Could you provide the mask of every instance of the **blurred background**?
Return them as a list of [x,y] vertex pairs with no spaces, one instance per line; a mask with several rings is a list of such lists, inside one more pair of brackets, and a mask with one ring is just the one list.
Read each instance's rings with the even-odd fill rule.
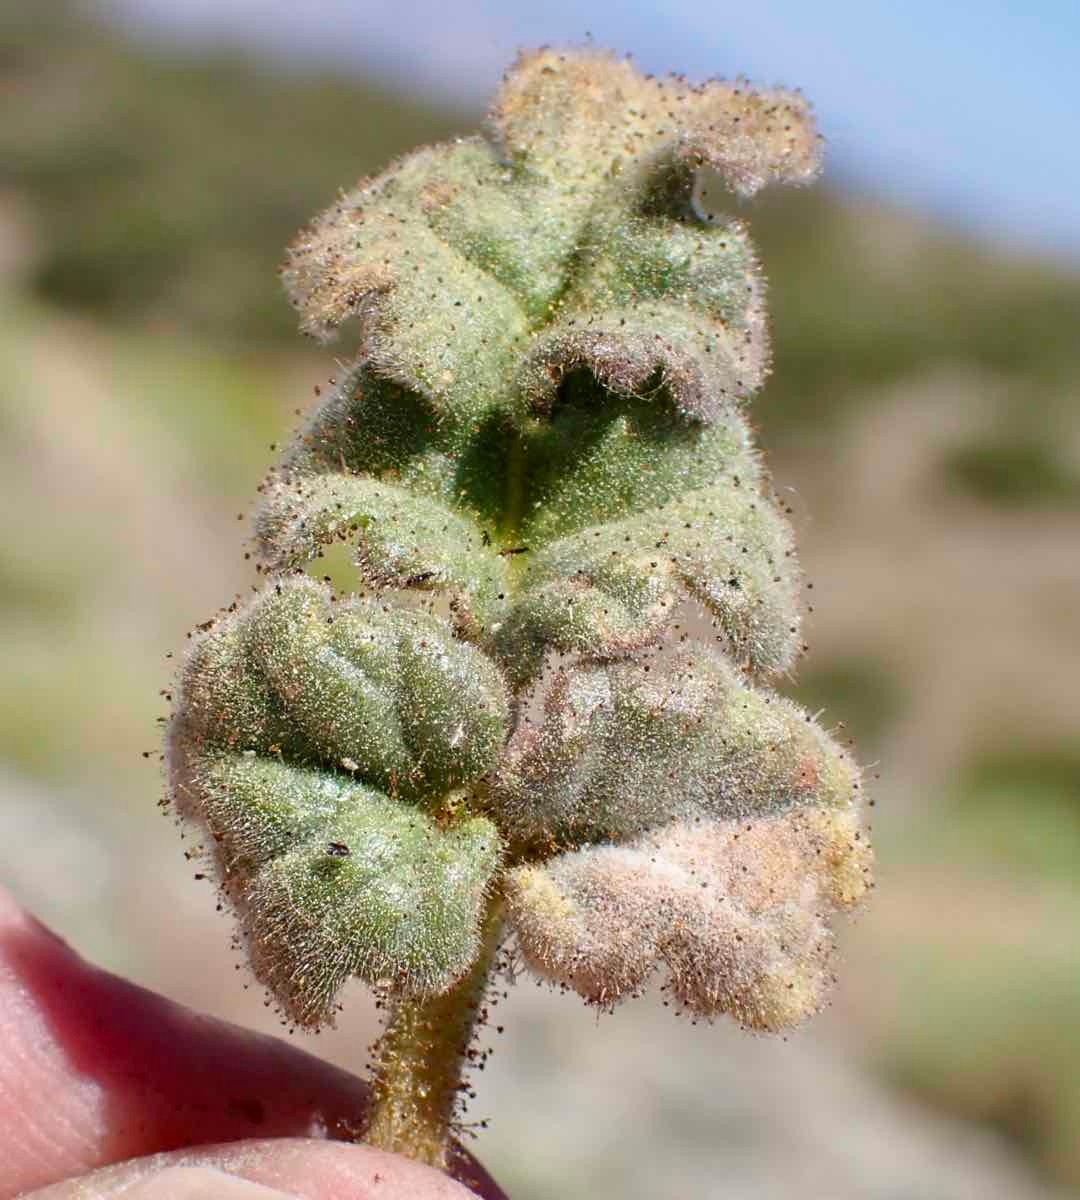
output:
[[[877,5],[766,0],[727,11],[689,0],[526,6],[518,0],[275,3],[271,0],[117,0],[96,5],[0,0],[0,877],[89,956],[193,1006],[286,1036],[229,948],[230,925],[158,807],[160,719],[186,631],[252,582],[244,524],[260,476],[335,361],[297,335],[274,274],[289,236],[346,185],[413,145],[470,130],[517,45],[587,40],[633,54],[643,68],[801,85],[816,103],[831,150],[827,182],[811,191],[767,196],[747,210],[770,278],[776,372],[753,408],[778,486],[789,489],[812,600],[808,654],[791,692],[853,737],[872,778],[881,885],[865,915],[843,933],[845,960],[834,1005],[819,1021],[787,1040],[754,1039],[728,1027],[692,1028],[646,1000],[599,1021],[576,1001],[519,983],[500,1009],[505,1029],[469,1117],[492,1120],[477,1149],[516,1200],[556,1196],[979,1200],[1080,1194],[1080,142],[1080,11],[1073,2]],[[359,1070],[375,1023],[363,990],[354,990],[339,1026],[307,1047]]]

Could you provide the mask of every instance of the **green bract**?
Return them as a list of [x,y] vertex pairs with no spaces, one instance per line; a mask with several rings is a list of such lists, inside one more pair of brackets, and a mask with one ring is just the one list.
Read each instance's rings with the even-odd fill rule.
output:
[[448,823],[446,816],[463,805],[469,786],[491,765],[508,729],[507,698],[497,671],[476,649],[454,640],[443,622],[419,612],[386,612],[371,602],[332,603],[327,588],[303,577],[283,580],[200,637],[189,657],[172,737],[172,774],[175,799],[181,811],[202,817],[215,843],[227,892],[240,913],[255,969],[296,1020],[313,1025],[329,1017],[336,991],[350,974],[403,991],[439,990],[452,984],[473,961],[483,901],[500,856],[500,834],[487,818],[467,815]]
[[[768,358],[762,279],[744,226],[707,210],[704,188],[748,196],[768,181],[807,182],[818,170],[818,138],[801,97],[728,84],[647,79],[607,55],[542,52],[523,56],[506,78],[486,135],[419,151],[346,194],[295,241],[283,274],[306,331],[326,337],[349,317],[359,323],[360,351],[265,482],[256,522],[266,588],[194,640],[170,734],[171,788],[180,810],[209,829],[225,891],[237,910],[255,969],[293,1019],[309,1025],[328,1018],[343,980],[357,974],[399,1001],[443,995],[471,971],[500,911],[531,967],[604,1006],[638,990],[662,963],[678,1000],[701,1015],[729,1012],[752,1027],[782,1028],[816,1009],[829,979],[830,914],[855,904],[868,886],[869,848],[860,827],[858,768],[801,710],[767,690],[767,678],[792,667],[799,648],[798,574],[789,527],[773,499],[741,405],[764,381]],[[337,599],[301,572],[338,540],[353,547],[356,593]]]

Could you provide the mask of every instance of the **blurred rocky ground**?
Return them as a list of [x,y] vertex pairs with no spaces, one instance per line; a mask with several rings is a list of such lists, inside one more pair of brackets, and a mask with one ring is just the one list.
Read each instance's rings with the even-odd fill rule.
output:
[[[792,501],[807,578],[809,652],[791,692],[851,733],[871,777],[881,885],[867,913],[847,931],[840,991],[825,1017],[786,1041],[746,1037],[727,1027],[698,1028],[645,1001],[599,1019],[574,1000],[519,983],[498,1010],[502,1034],[470,1116],[493,1121],[477,1147],[519,1200],[558,1194],[623,1197],[1035,1198],[1080,1186],[1080,738],[1080,340],[1080,278],[1052,263],[1010,256],[866,199],[823,190],[768,199],[749,212],[771,280],[777,370],[755,410],[778,489]],[[295,336],[273,274],[286,238],[342,185],[408,147],[473,125],[474,114],[434,112],[355,80],[273,75],[235,58],[193,60],[136,47],[53,3],[3,13],[0,37],[0,561],[0,878],[89,955],[190,1005],[285,1035],[229,946],[229,925],[159,808],[158,724],[185,632],[254,581],[245,553],[246,511],[261,474],[334,361]],[[375,1027],[369,1001],[356,989],[339,1028],[311,1040],[311,1048],[359,1069]]]

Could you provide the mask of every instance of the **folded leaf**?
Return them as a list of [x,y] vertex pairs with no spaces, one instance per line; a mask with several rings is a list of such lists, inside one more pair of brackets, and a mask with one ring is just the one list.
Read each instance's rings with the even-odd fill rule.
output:
[[[500,421],[480,428],[471,444],[457,445],[438,432],[414,426],[406,442],[395,434],[398,393],[370,385],[362,369],[325,400],[288,462],[268,480],[257,523],[264,557],[270,569],[300,566],[338,538],[352,542],[361,578],[369,588],[441,591],[452,601],[462,632],[495,656],[518,687],[526,685],[549,650],[605,655],[634,649],[657,639],[672,622],[681,600],[692,598],[713,614],[736,659],[765,674],[789,668],[799,648],[798,575],[790,529],[771,498],[743,416],[730,408],[707,425],[684,415],[661,385],[651,398],[614,395],[580,372],[569,376],[548,419],[516,426]],[[381,448],[384,442],[399,448],[391,461]]]
[[518,727],[492,779],[488,810],[522,855],[548,855],[568,846],[623,841],[668,823],[754,819],[805,807],[854,812],[859,796],[859,772],[849,756],[795,704],[769,691],[750,687],[727,661],[692,643],[667,661],[625,661],[602,666],[574,667],[558,671],[547,693],[543,721]]
[[706,1018],[725,1013],[752,1029],[777,1030],[796,1024],[819,1009],[830,981],[833,940],[828,920],[833,909],[853,907],[868,887],[869,852],[852,811],[812,808],[738,821],[701,820],[671,824],[624,845],[589,848],[569,853],[542,865],[520,867],[510,873],[507,885],[509,916],[525,960],[539,974],[574,989],[590,1002],[606,1007],[640,991],[660,964],[666,965],[670,990],[679,1004]]
[[339,989],[352,975],[405,996],[444,991],[465,973],[476,955],[487,888],[498,864],[500,839],[492,823],[482,818],[469,818],[444,831],[423,813],[387,799],[375,797],[350,805],[317,835],[267,864],[232,891],[256,976],[271,989],[291,1020],[310,1027],[329,1021]]
[[188,658],[169,738],[170,789],[180,812],[204,824],[221,869],[223,889],[240,916],[256,973],[271,989],[292,1019],[310,1025],[329,1017],[335,992],[350,974],[403,991],[442,990],[462,975],[475,955],[485,896],[501,854],[501,838],[488,818],[471,814],[470,790],[493,763],[508,730],[507,702],[498,671],[477,649],[453,639],[444,621],[413,611],[390,612],[358,600],[334,603],[327,588],[301,576],[275,581],[245,607],[230,613],[198,637]]
[[462,633],[500,658],[520,687],[528,683],[549,650],[608,656],[644,645],[662,634],[680,600],[692,595],[714,613],[738,658],[764,673],[790,666],[797,643],[793,560],[787,527],[772,507],[736,405],[760,387],[769,363],[760,271],[744,227],[703,212],[693,193],[699,167],[718,171],[743,195],[770,181],[803,182],[817,171],[818,141],[807,106],[798,96],[715,82],[695,88],[680,80],[652,80],[604,54],[540,52],[523,56],[506,80],[492,116],[489,135],[418,151],[344,195],[295,241],[283,277],[309,331],[325,335],[350,316],[361,322],[358,365],[322,404],[266,485],[257,523],[263,559],[272,570],[301,566],[337,538],[355,539],[359,589],[418,589],[447,595]]

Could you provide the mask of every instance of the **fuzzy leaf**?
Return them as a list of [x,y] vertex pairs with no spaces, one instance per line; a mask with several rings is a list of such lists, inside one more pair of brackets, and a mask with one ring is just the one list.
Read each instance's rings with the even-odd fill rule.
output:
[[666,965],[674,998],[693,1012],[708,1017],[726,1013],[753,1029],[777,1030],[796,1024],[819,1009],[829,983],[833,940],[828,920],[832,910],[854,906],[868,887],[869,853],[851,811],[810,808],[747,820],[678,822],[622,845],[581,849],[538,866],[523,866],[511,872],[507,884],[510,919],[527,962],[538,974],[577,990],[586,1000],[606,1007],[641,990],[661,962]]
[[538,726],[521,725],[510,742],[492,782],[489,808],[503,832],[532,854],[590,843],[623,841],[672,821],[753,819],[807,806],[853,810],[858,799],[859,775],[849,757],[795,704],[771,692],[750,687],[727,661],[696,646],[664,662],[631,661],[559,671],[547,692],[543,722]]
[[731,188],[746,197],[770,182],[806,183],[820,171],[820,144],[807,103],[799,94],[778,90],[757,91],[744,81],[712,81],[696,86],[677,76],[661,79],[641,76],[629,63],[602,53],[579,53],[545,49],[522,53],[505,80],[491,120],[508,155],[551,177],[593,179],[609,174],[617,162],[708,164],[723,175]]
[[[790,667],[798,648],[797,570],[789,527],[764,492],[765,480],[744,419],[732,408],[707,425],[680,413],[663,386],[652,398],[612,395],[585,373],[570,376],[547,420],[490,424],[459,450],[439,432],[413,428],[407,443],[393,434],[398,395],[369,385],[366,371],[358,371],[325,400],[285,466],[269,480],[257,523],[264,557],[274,569],[299,566],[336,538],[352,539],[361,576],[370,587],[443,591],[453,601],[464,633],[497,657],[518,687],[532,678],[548,650],[609,654],[646,645],[663,633],[681,599],[692,597],[712,612],[738,660],[765,674]],[[383,428],[398,454],[390,461],[380,446]],[[509,522],[501,501],[512,496],[518,519]]]
[[253,964],[294,1020],[309,1024],[325,1018],[338,986],[351,974],[404,989],[437,990],[450,985],[472,962],[486,887],[499,861],[501,838],[487,818],[469,816],[468,787],[490,767],[507,733],[507,702],[498,674],[476,649],[452,639],[443,621],[411,611],[389,613],[359,600],[333,604],[327,588],[300,577],[280,580],[197,638],[188,659],[168,744],[172,793],[181,812],[205,824],[223,870],[223,883],[249,937]]
[[[439,590],[450,598],[462,632],[512,667],[516,684],[528,682],[548,649],[610,655],[643,645],[660,635],[679,599],[691,594],[714,612],[738,657],[763,672],[789,667],[797,644],[793,564],[787,528],[771,507],[736,404],[760,387],[769,362],[760,273],[744,227],[703,216],[692,195],[699,166],[719,171],[743,195],[770,181],[803,182],[817,170],[818,139],[802,99],[714,81],[696,89],[679,80],[650,80],[605,54],[524,54],[504,83],[490,122],[491,135],[418,151],[346,194],[295,241],[283,275],[307,329],[322,335],[356,315],[362,334],[358,366],[322,404],[267,485],[257,522],[262,555],[272,570],[301,566],[331,540],[356,536],[359,576],[370,588]],[[595,497],[576,479],[590,470],[608,477]],[[559,498],[552,456],[561,459],[568,493]],[[578,433],[588,436],[584,445],[557,442]]]
[[772,1029],[792,1024],[817,1009],[828,979],[831,910],[851,907],[866,890],[871,855],[858,824],[859,778],[855,764],[795,704],[747,686],[728,662],[695,649],[664,663],[629,662],[561,672],[548,694],[544,722],[514,735],[492,786],[490,811],[519,859],[534,860],[508,873],[509,918],[532,968],[605,1007],[638,990],[661,962],[665,962],[677,1000],[702,1016],[728,1012],[746,1025]]
[[423,813],[383,797],[367,797],[362,804],[352,797],[338,817],[312,838],[265,865],[233,893],[256,976],[270,988],[291,1019],[311,1027],[329,1020],[338,990],[352,975],[404,995],[444,991],[463,975],[478,952],[478,929],[488,885],[498,864],[500,838],[491,822],[471,817],[444,831]]

